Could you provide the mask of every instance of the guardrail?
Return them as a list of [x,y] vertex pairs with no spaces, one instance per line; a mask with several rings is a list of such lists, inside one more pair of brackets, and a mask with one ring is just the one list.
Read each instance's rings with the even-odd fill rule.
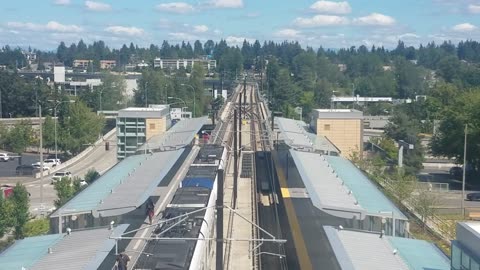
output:
[[[64,162],[50,170],[50,174],[52,174],[75,164],[88,155],[99,145],[116,133],[116,128],[113,128],[112,130],[107,133],[99,139],[92,145],[88,147],[83,151],[74,157]],[[37,173],[34,177],[36,178],[40,178],[41,173]]]

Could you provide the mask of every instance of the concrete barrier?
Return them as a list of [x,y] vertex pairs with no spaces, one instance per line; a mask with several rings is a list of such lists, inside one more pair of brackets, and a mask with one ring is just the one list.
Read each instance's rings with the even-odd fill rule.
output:
[[[113,128],[112,130],[107,133],[101,138],[98,140],[92,145],[88,147],[83,151],[74,157],[70,159],[51,169],[49,175],[73,165],[80,161],[92,152],[98,146],[108,139],[116,133],[116,128]],[[35,178],[40,178],[40,173],[36,173]]]

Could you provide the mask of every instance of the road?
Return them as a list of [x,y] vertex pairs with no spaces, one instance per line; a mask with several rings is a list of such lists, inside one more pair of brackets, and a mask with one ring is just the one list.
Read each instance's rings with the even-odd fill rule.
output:
[[[461,208],[462,188],[462,181],[457,179],[453,179],[449,174],[449,168],[432,168],[427,167],[421,170],[422,177],[420,177],[420,181],[426,181],[426,179],[430,179],[431,182],[443,183],[447,183],[449,186],[449,191],[439,193],[437,205],[436,206],[441,209],[442,212],[449,212],[448,208],[453,212]],[[477,185],[472,185],[466,182],[466,190],[465,194],[476,192],[480,192],[480,187]],[[475,208],[480,210],[480,201],[465,201],[464,204],[466,208]],[[422,176],[427,175],[429,176]]]
[[[15,177],[16,175],[16,168],[20,163],[19,159],[15,157],[15,160],[11,160],[7,162],[0,162],[0,177]],[[26,153],[27,154],[23,154],[21,159],[21,163],[29,165],[38,161],[39,161],[39,156],[38,154],[34,154]]]
[[[48,212],[54,209],[54,200],[57,199],[56,193],[51,182],[51,176],[46,176],[43,180],[43,203],[40,195],[41,181],[42,180],[29,177],[9,177],[2,180],[0,178],[0,184],[5,184],[14,185],[18,182],[25,184],[30,195],[30,211],[32,215],[39,215],[46,211]],[[94,147],[94,150],[78,162],[64,169],[72,172],[72,176],[76,176],[83,178],[88,170],[93,169],[102,174],[112,167],[117,163],[116,154],[117,149],[116,144],[116,134],[114,134],[107,139],[110,143],[110,147],[109,151],[105,151],[105,145],[102,143]],[[0,163],[0,170],[2,167],[5,172],[9,172],[13,166],[13,173],[19,161],[11,161],[7,163]],[[22,162],[25,164],[30,164],[37,160],[37,156],[25,154],[28,159],[23,158]],[[29,163],[26,162],[27,159]]]

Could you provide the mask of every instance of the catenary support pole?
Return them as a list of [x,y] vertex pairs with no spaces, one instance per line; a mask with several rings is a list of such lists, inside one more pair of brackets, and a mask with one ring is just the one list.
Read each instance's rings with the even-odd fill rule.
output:
[[218,175],[217,188],[217,198],[216,202],[217,214],[217,221],[216,228],[217,232],[216,251],[216,269],[219,270],[223,269],[223,216],[223,212],[224,188],[224,170],[219,168],[217,175]]
[[234,111],[234,160],[234,172],[233,199],[233,209],[236,209],[237,189],[238,173],[238,149],[237,138],[238,134],[237,129],[237,115],[238,113],[236,109]]

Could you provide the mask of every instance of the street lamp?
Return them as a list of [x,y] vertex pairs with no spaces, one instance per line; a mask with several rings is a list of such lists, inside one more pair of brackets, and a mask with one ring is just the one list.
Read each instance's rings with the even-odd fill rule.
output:
[[181,86],[184,86],[191,87],[194,97],[193,102],[194,106],[193,111],[193,116],[195,119],[196,113],[195,114],[196,109],[195,102],[196,98],[195,89],[193,86],[187,84],[183,84],[182,82]]
[[[55,155],[56,163],[58,158],[57,140],[57,108],[60,104],[65,103],[75,103],[75,100],[70,100],[66,101],[56,101],[55,105],[54,106],[54,132],[55,150]],[[51,101],[53,100],[48,100]]]
[[[394,211],[379,211],[380,214],[391,214],[392,224],[392,236],[394,237],[396,236],[395,227],[395,220]],[[385,217],[382,217],[382,222],[383,224],[386,223],[386,219],[384,223],[384,221]]]
[[464,154],[463,159],[464,159],[463,163],[462,182],[462,197],[461,204],[463,219],[465,216],[465,207],[464,203],[465,199],[465,182],[466,176],[467,162],[466,157],[467,159],[467,140],[468,130],[468,126],[466,123],[464,133],[464,137],[465,135],[464,142]]
[[175,99],[179,100],[184,103],[185,107],[187,107],[186,103],[183,99],[175,97],[167,97],[167,99]]

